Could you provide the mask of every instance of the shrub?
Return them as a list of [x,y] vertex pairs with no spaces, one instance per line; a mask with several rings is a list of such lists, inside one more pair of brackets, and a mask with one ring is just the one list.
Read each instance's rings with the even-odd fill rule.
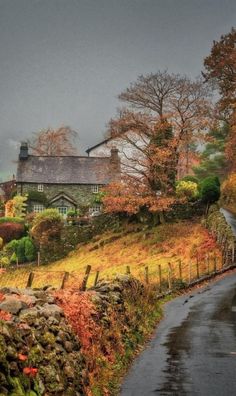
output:
[[67,216],[70,217],[75,217],[79,215],[78,210],[70,210],[67,212]]
[[8,257],[9,257],[11,262],[14,263],[17,261],[17,257],[20,263],[27,261],[31,262],[32,261],[36,258],[36,249],[34,244],[30,237],[24,237],[19,240],[13,240],[7,244],[4,248],[4,251]]
[[10,255],[14,253],[16,253],[19,242],[19,240],[15,240],[15,239],[13,240],[7,244],[5,245],[4,250],[8,255]]
[[17,256],[15,252],[11,255],[10,259],[10,263],[12,264],[16,264],[17,262]]
[[24,219],[17,217],[1,217],[0,220],[0,224],[3,223],[18,223],[22,224],[24,223]]
[[52,241],[59,240],[61,239],[61,233],[63,226],[62,218],[59,213],[56,209],[47,209],[37,215],[36,216],[33,221],[33,226],[31,230],[31,234],[35,241],[36,245],[38,245],[40,249],[45,246],[50,252],[50,245]]
[[26,237],[25,240],[25,248],[24,253],[25,251],[25,256],[26,260],[30,262],[34,260],[36,257],[36,250],[35,246],[32,241],[29,237]]
[[184,177],[180,180],[183,181],[189,182],[189,181],[197,184],[198,185],[199,183],[199,179],[197,177],[190,175],[188,175]]
[[185,181],[183,180],[177,183],[176,192],[177,196],[181,197],[192,198],[196,198],[198,195],[198,185],[195,183],[191,181]]
[[211,204],[217,201],[220,197],[220,185],[219,178],[217,177],[206,177],[201,183],[201,196],[202,202],[209,204]]
[[48,221],[56,222],[54,221],[61,222],[62,218],[59,213],[57,209],[52,209],[52,208],[50,209],[46,209],[40,213],[38,213],[35,217],[33,221],[33,226],[36,226],[45,220]]
[[28,196],[16,195],[14,198],[6,202],[5,207],[5,212],[6,216],[13,217],[18,217],[23,218],[25,217],[27,204],[26,205],[27,197]]
[[26,261],[25,252],[25,238],[21,238],[23,239],[20,239],[16,250],[16,255],[18,259],[19,263],[22,263]]
[[0,224],[0,236],[3,240],[5,244],[13,239],[18,239],[22,237],[24,235],[25,229],[23,224],[11,223],[8,222]]
[[1,267],[5,267],[9,266],[10,262],[9,258],[5,256],[1,257],[0,258],[0,263]]
[[0,237],[0,251],[2,249],[3,245],[3,239],[4,238]]

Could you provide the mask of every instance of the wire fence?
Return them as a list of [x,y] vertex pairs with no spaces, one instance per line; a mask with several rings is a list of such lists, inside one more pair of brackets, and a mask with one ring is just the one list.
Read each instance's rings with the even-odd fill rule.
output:
[[[226,268],[235,265],[235,254],[229,254],[227,255],[223,254],[220,256],[213,253],[201,258],[197,257],[188,262],[178,259],[171,258],[167,264],[161,264],[157,262],[155,265],[143,265],[139,270],[135,269],[135,272],[128,264],[122,273],[133,275],[143,283],[156,285],[160,292],[177,288],[183,287],[197,280],[209,275],[216,274]],[[48,270],[44,267],[40,266],[33,267],[11,268],[7,270],[0,270],[0,287],[10,287],[25,288],[29,287],[38,288],[45,288],[51,286],[58,289],[65,289],[72,288],[83,291],[88,287],[96,286],[99,280],[104,279],[113,279],[106,275],[105,271],[93,270],[92,265],[87,265],[84,271],[74,271],[70,272],[62,271],[54,271]]]

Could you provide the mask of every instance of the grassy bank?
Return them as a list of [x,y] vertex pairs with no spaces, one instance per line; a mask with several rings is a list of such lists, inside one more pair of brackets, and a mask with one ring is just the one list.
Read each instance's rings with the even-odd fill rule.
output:
[[[126,267],[130,266],[131,273],[140,280],[144,280],[145,266],[149,267],[150,283],[158,283],[158,265],[162,266],[163,276],[167,276],[168,263],[172,264],[174,276],[177,277],[178,267],[178,260],[181,259],[183,266],[183,278],[188,279],[188,264],[190,261],[194,264],[198,258],[200,265],[205,266],[205,258],[206,254],[215,255],[220,259],[221,254],[213,238],[199,221],[184,221],[172,224],[165,224],[152,228],[137,230],[135,225],[130,225],[121,233],[106,232],[94,238],[88,243],[80,245],[64,259],[55,262],[51,264],[34,268],[36,275],[34,281],[34,286],[43,286],[47,283],[59,287],[64,271],[72,272],[75,280],[75,284],[80,282],[87,264],[92,265],[92,271],[89,280],[89,285],[93,284],[96,271],[100,271],[99,277],[107,279],[114,278],[117,274],[126,272]],[[0,285],[22,286],[26,283],[27,277],[32,268],[29,267],[13,271],[0,277]]]

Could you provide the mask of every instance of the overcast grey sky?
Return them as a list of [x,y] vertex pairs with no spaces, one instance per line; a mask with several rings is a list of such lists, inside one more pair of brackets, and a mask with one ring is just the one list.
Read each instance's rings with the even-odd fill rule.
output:
[[204,57],[209,54],[213,40],[218,40],[221,34],[228,33],[236,20],[236,0],[0,0],[0,177],[5,178],[14,171],[13,160],[17,158],[16,143],[28,137],[34,132],[50,126],[56,128],[62,124],[69,125],[79,132],[81,151],[101,140],[108,121],[114,115],[119,104],[116,96],[140,75],[167,68],[171,72],[184,73],[194,77],[200,74]]

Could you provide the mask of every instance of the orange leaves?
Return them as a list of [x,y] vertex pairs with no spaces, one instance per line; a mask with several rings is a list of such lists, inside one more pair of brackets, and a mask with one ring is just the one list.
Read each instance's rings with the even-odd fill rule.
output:
[[32,150],[34,155],[46,156],[49,155],[55,155],[59,156],[74,155],[76,154],[76,148],[72,145],[73,138],[78,134],[67,126],[62,126],[56,129],[49,128],[41,131],[36,134],[36,138],[30,143],[30,147]]
[[91,302],[91,294],[88,293],[78,292],[72,290],[62,291],[62,290],[55,293],[55,295],[64,311],[66,316],[73,328],[76,333],[79,337],[81,343],[84,350],[88,350],[91,346],[94,341],[97,337],[99,333],[99,327],[95,321],[97,314],[95,305]]
[[12,319],[12,315],[9,313],[2,310],[0,310],[0,320],[9,321]]
[[11,200],[8,200],[5,205],[5,216],[8,217],[13,217],[14,215],[14,202],[11,198]]
[[22,354],[18,354],[18,359],[21,361],[26,361],[28,359],[27,355]]
[[4,294],[0,293],[0,302],[4,300],[5,298]]
[[119,183],[111,183],[106,189],[107,194],[103,197],[103,203],[105,207],[105,211],[109,213],[125,212],[129,214],[135,214],[139,212],[140,208],[147,207],[150,212],[156,212],[166,210],[168,210],[175,201],[175,197],[161,195],[159,196],[145,192],[145,187],[131,184],[130,185]]

